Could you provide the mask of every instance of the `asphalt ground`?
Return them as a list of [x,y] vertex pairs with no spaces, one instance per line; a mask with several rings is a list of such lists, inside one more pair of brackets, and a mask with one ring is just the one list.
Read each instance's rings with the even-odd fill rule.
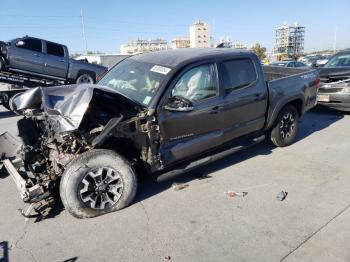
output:
[[[10,176],[0,178],[0,261],[102,261],[350,261],[350,164],[350,115],[334,111],[317,109],[306,114],[302,119],[296,143],[286,148],[275,148],[263,143],[206,166],[188,174],[182,175],[164,183],[155,183],[148,179],[142,179],[134,205],[120,211],[91,219],[80,220],[72,218],[59,202],[48,219],[37,221],[31,219],[26,222],[17,209],[25,207]],[[17,134],[16,122],[19,118],[1,107],[0,112],[0,133],[7,131]],[[245,197],[227,197],[227,191],[248,192]],[[185,189],[176,192],[172,187],[173,182],[189,184]],[[276,196],[281,190],[289,192],[284,201],[277,201]],[[206,179],[198,179],[198,175],[207,175]]]

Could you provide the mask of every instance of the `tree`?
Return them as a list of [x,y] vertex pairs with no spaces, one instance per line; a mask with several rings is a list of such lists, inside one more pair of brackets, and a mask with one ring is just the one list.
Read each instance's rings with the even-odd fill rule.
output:
[[257,43],[251,48],[251,52],[252,51],[262,60],[266,57],[265,52],[266,52],[266,48],[261,46],[259,43]]

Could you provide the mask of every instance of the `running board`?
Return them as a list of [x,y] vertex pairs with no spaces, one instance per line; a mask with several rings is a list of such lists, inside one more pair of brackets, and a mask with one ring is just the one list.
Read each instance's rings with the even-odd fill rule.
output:
[[230,155],[237,152],[241,150],[252,146],[265,140],[265,135],[260,135],[262,136],[255,137],[231,148],[225,150],[217,153],[194,161],[189,163],[190,164],[184,164],[177,167],[176,168],[164,173],[160,174],[156,179],[157,182],[160,182],[168,180],[178,175],[192,170],[196,168],[215,161]]

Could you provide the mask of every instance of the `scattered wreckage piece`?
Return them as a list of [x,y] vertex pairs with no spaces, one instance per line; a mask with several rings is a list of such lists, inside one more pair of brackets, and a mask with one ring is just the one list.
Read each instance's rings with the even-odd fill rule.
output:
[[284,201],[288,194],[289,193],[285,191],[281,191],[277,193],[279,194],[276,195],[276,199],[279,201]]
[[245,191],[243,192],[227,191],[229,192],[225,192],[226,195],[231,198],[238,197],[244,197],[249,193]]
[[189,184],[183,183],[174,183],[173,182],[172,187],[174,191],[179,191],[188,187],[189,187]]

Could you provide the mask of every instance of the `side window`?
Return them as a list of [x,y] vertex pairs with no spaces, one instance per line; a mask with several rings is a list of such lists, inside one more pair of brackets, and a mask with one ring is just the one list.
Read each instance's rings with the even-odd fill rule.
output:
[[208,98],[213,97],[217,95],[217,86],[215,66],[212,64],[208,64],[206,65],[202,65],[189,70],[182,76],[176,84],[172,91],[172,96],[180,96],[190,100],[194,102],[202,100]]
[[257,78],[255,67],[251,59],[239,59],[237,60],[228,61],[222,63],[221,69],[222,79],[222,84],[226,94],[238,89],[248,86],[256,80]]
[[56,44],[47,42],[46,44],[47,54],[48,54],[60,57],[64,57],[64,50],[63,46]]
[[24,43],[24,45],[18,47],[21,48],[29,50],[38,52],[42,52],[42,44],[41,40],[29,38],[22,40]]
[[289,63],[288,63],[287,67],[295,67],[295,62],[291,62]]

